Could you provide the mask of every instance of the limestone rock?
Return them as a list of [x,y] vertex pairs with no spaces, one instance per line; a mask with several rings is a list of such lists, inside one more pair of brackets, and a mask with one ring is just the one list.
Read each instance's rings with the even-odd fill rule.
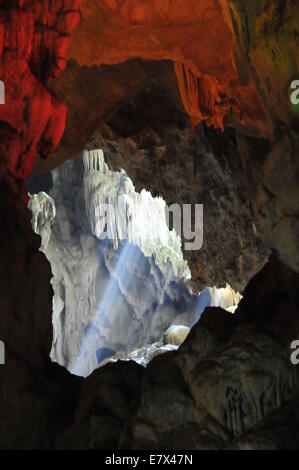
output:
[[[110,167],[117,170],[124,168],[138,190],[147,189],[154,195],[161,195],[169,206],[178,202],[181,208],[184,204],[191,204],[193,212],[195,204],[203,204],[203,247],[196,251],[185,250],[183,245],[183,252],[192,273],[192,280],[195,290],[201,290],[208,286],[225,287],[228,282],[234,290],[241,292],[249,279],[261,268],[268,258],[268,251],[254,233],[252,217],[244,184],[243,168],[236,136],[233,132],[219,133],[201,126],[194,130],[187,127],[179,118],[169,102],[169,115],[177,116],[176,126],[169,122],[170,132],[166,123],[158,129],[155,123],[158,118],[155,114],[155,108],[143,116],[151,95],[141,93],[132,103],[121,108],[110,120],[110,128],[99,129],[94,135],[89,144],[91,148],[103,147],[106,160]],[[135,134],[135,114],[143,117],[141,121],[146,123],[139,133]]]
[[236,309],[242,297],[238,292],[236,292],[228,285],[224,288],[217,289],[216,287],[210,288],[211,302],[211,307],[220,307],[224,309],[228,310],[232,312],[232,309]]
[[1,2],[0,33],[0,75],[5,85],[5,104],[0,106],[1,134],[0,144],[1,148],[0,179],[9,182],[14,191],[26,200],[25,181],[31,172],[38,152],[44,159],[56,148],[62,136],[64,130],[66,109],[60,100],[50,92],[48,85],[50,79],[58,76],[65,67],[67,50],[70,42],[70,33],[79,21],[78,2],[71,0],[60,0],[52,4],[50,9],[48,0],[43,0],[38,3],[33,0],[27,0],[22,2]]
[[170,231],[166,223],[165,208],[165,201],[161,198],[153,198],[149,192],[144,190],[137,194],[131,181],[124,171],[112,172],[105,162],[102,150],[84,151],[83,159],[84,165],[84,189],[86,210],[92,234],[101,239],[105,237],[112,241],[114,248],[118,248],[119,242],[125,240],[140,247],[144,255],[149,258],[155,254],[155,261],[164,276],[166,276],[165,268],[169,262],[173,272],[173,278],[191,277],[187,264],[183,258],[181,250],[181,241],[174,230]]
[[167,344],[179,346],[182,344],[188,335],[191,329],[187,327],[182,325],[173,325],[168,328],[168,329],[165,334],[164,338],[164,342]]
[[[94,369],[108,361],[140,358],[143,366],[158,353],[164,353],[168,348],[151,346],[160,341],[164,333],[176,318],[185,316],[190,327],[199,318],[206,306],[210,304],[210,295],[203,301],[200,295],[192,294],[185,279],[186,263],[183,259],[178,237],[169,231],[165,221],[165,213],[161,209],[162,199],[155,200],[148,194],[144,200],[135,192],[131,182],[124,172],[112,172],[106,165],[100,152],[92,152],[66,163],[52,172],[53,185],[50,190],[51,198],[43,193],[32,196],[29,205],[33,212],[33,228],[45,238],[41,247],[51,264],[53,277],[51,282],[54,290],[53,305],[53,341],[51,358],[77,375],[89,375]],[[136,226],[137,236],[132,230],[132,242],[139,243],[140,247],[122,239],[115,224],[111,226],[115,231],[112,235],[112,240],[100,240],[101,233],[95,231],[97,207],[105,200],[107,186],[111,188],[109,202],[117,205],[116,195],[122,194],[136,216],[135,203],[136,199],[147,207],[149,220],[161,217],[162,227],[166,236],[165,246],[160,242],[149,244],[143,238],[148,227],[142,227],[138,218],[132,219]]]
[[41,236],[41,251],[45,252],[48,246],[50,240],[51,234],[51,223],[54,219],[56,215],[56,210],[54,200],[44,192],[39,192],[41,193],[31,195],[29,200],[28,207],[32,213],[32,224],[34,232]]

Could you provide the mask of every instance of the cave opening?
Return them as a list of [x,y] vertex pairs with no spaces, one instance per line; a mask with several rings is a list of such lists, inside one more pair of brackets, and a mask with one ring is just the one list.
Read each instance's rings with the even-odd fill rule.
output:
[[[131,360],[145,366],[157,355],[177,349],[183,342],[207,306],[220,306],[233,313],[242,297],[228,286],[223,289],[205,287],[198,292],[194,291],[190,283],[191,273],[182,253],[181,240],[174,229],[170,230],[166,221],[165,201],[160,197],[154,197],[147,191],[136,192],[132,182],[125,171],[113,171],[108,167],[102,150],[91,150],[43,175],[31,178],[27,186],[30,197],[29,207],[32,212],[33,230],[41,236],[41,249],[51,264],[53,294],[53,342],[50,356],[52,360],[67,368],[73,374],[86,377],[97,367],[119,360]],[[127,233],[123,234],[123,219],[122,207],[126,208]],[[113,207],[113,216],[100,210],[104,207]]]

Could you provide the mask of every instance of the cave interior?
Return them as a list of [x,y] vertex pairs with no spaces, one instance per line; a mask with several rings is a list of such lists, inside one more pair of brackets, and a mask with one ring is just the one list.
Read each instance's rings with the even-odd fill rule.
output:
[[[299,1],[293,0],[246,1],[240,0],[0,0],[0,400],[0,449],[177,450],[299,450],[299,156]],[[192,244],[184,229],[187,225],[199,244]],[[167,216],[169,206],[180,215]],[[189,220],[184,212],[191,207]]]

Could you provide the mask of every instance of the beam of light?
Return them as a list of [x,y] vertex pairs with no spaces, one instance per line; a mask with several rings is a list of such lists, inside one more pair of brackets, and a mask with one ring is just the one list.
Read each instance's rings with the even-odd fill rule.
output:
[[153,334],[154,328],[156,327],[158,319],[158,315],[162,308],[164,304],[165,300],[165,295],[173,277],[172,271],[173,270],[169,269],[165,278],[163,289],[158,299],[156,306],[152,315],[152,317],[145,340],[145,344],[148,344]]
[[201,316],[205,309],[211,305],[211,298],[210,291],[208,287],[206,287],[203,291],[195,296],[195,302],[192,310],[193,312],[193,316],[192,320],[191,327],[195,325],[199,320]]
[[[93,325],[104,319],[108,322],[110,334],[112,335],[115,328],[119,327],[120,321],[119,314],[115,314],[120,295],[123,296],[125,292],[129,292],[134,274],[139,271],[138,267],[143,260],[143,255],[140,249],[128,241],[125,241],[118,253],[115,264],[110,271],[108,281],[100,301],[89,324],[85,329],[78,355],[69,368],[74,375],[87,376],[91,371],[87,370],[88,367],[86,359],[94,352],[98,364],[115,355],[119,351],[115,351],[109,345],[109,337],[101,344],[97,344],[97,349],[92,351],[90,345],[90,341],[95,333],[96,329]],[[167,272],[166,277],[161,277],[162,288],[155,305],[149,302],[150,318],[146,331],[142,333],[144,346],[151,343],[160,319],[160,312],[165,304],[168,289],[173,280],[173,273],[171,267]],[[199,294],[191,296],[191,309],[193,313],[191,327],[198,321],[205,308],[211,304],[211,297],[209,288],[206,288]],[[139,298],[143,297],[144,293],[147,289],[145,285],[138,293]],[[105,257],[100,250],[99,256]],[[142,325],[142,314],[139,321]]]
[[[136,268],[140,260],[142,254],[140,250],[135,246],[126,241],[122,247],[118,256],[117,261],[109,278],[108,283],[100,302],[89,325],[94,323],[94,319],[104,316],[109,319],[109,312],[113,311],[114,308],[117,301],[119,287],[120,283],[124,289],[128,290],[132,281],[132,275],[128,276],[128,271],[126,267],[126,263],[130,258],[132,272],[136,272]],[[76,359],[71,366],[70,371],[74,374],[83,376],[81,363],[87,351],[88,353],[88,343],[90,338],[94,333],[93,328],[87,328],[84,334],[80,350]],[[100,348],[99,346],[97,356],[98,363],[99,363],[108,357],[113,355],[113,350],[107,347]],[[111,331],[113,331],[113,325],[111,325]],[[117,321],[117,316],[113,321]]]

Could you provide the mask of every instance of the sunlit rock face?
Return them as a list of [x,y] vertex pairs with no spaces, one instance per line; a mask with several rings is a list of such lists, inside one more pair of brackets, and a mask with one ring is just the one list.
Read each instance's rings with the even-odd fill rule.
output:
[[[205,295],[199,304],[197,296],[191,296],[184,280],[188,269],[180,251],[174,252],[180,245],[157,245],[157,253],[152,246],[142,245],[140,238],[140,247],[127,240],[118,240],[116,233],[113,240],[99,240],[100,232],[94,232],[92,196],[99,202],[109,185],[109,173],[116,192],[124,189],[119,178],[124,178],[131,190],[124,194],[130,202],[132,195],[136,199],[131,182],[125,174],[100,171],[107,169],[103,160],[97,170],[91,165],[95,155],[87,155],[66,163],[52,172],[53,186],[50,191],[51,197],[42,192],[32,196],[29,205],[33,212],[33,227],[43,238],[42,247],[51,264],[53,276],[52,285],[54,290],[53,305],[53,344],[51,358],[70,369],[74,374],[87,375],[103,361],[112,357],[124,359],[132,352],[146,345],[161,341],[164,333],[173,320],[181,314],[188,314],[188,322],[197,321],[205,306],[209,305],[210,295]],[[152,217],[159,216],[159,211],[155,214],[155,200],[149,195],[152,206]],[[169,235],[172,244],[176,235]],[[110,181],[110,194],[114,193]],[[156,208],[161,207],[158,199]]]
[[290,342],[299,327],[297,300],[299,276],[272,256],[268,263],[250,282],[234,316],[220,308],[207,308],[181,347],[154,358],[145,370],[133,363],[121,362],[108,365],[96,371],[84,381],[80,394],[80,405],[71,425],[55,440],[58,448],[121,449],[182,449],[186,450],[245,449],[298,449],[298,425],[299,369],[290,362]]
[[164,276],[166,276],[165,267],[168,272],[171,268],[174,273],[167,273],[174,278],[189,278],[190,274],[187,264],[183,258],[181,248],[181,241],[174,230],[169,230],[166,221],[166,204],[162,198],[153,198],[149,192],[144,190],[140,193],[136,193],[133,183],[123,170],[119,172],[114,172],[110,170],[104,159],[104,155],[102,150],[85,151],[83,156],[84,168],[84,190],[86,210],[92,234],[100,239],[105,232],[116,250],[121,240],[125,240],[138,246],[146,257],[155,256],[155,261]]
[[[103,148],[106,160],[110,168],[117,170],[124,168],[138,190],[146,189],[156,196],[161,195],[168,205],[177,204],[192,204],[192,213],[196,204],[203,204],[203,247],[199,250],[184,250],[184,243],[182,248],[192,274],[192,281],[197,291],[209,286],[225,287],[228,282],[235,291],[242,292],[247,282],[267,261],[269,252],[254,233],[252,213],[248,201],[242,161],[237,134],[231,130],[224,133],[207,128],[202,124],[195,129],[191,129],[184,114],[177,108],[169,95],[163,94],[159,88],[154,87],[147,91],[142,91],[128,103],[122,106],[111,116],[107,125],[99,127],[90,140],[88,148]],[[161,113],[158,102],[168,111]]]
[[228,284],[225,288],[216,289],[216,287],[210,288],[211,303],[211,307],[220,307],[224,309],[228,309],[233,312],[235,310],[231,310],[236,308],[242,298],[242,297],[239,293],[234,291]]
[[41,193],[31,195],[29,201],[28,207],[32,213],[32,225],[34,232],[41,236],[41,251],[45,252],[48,246],[50,240],[51,234],[51,224],[54,219],[56,215],[56,209],[55,204],[53,199],[44,192],[39,192]]
[[[50,191],[51,197],[43,191],[31,196],[29,206],[33,213],[33,229],[42,236],[42,248],[51,264],[53,276],[53,342],[51,358],[77,375],[87,375],[101,364],[110,361],[131,359],[145,366],[155,355],[176,349],[185,339],[190,329],[200,317],[206,306],[216,304],[224,308],[236,306],[240,299],[231,288],[223,289],[206,289],[199,295],[192,294],[187,282],[189,270],[182,256],[180,241],[174,231],[169,232],[165,218],[164,201],[160,198],[153,198],[148,192],[136,193],[131,181],[124,171],[116,172],[109,170],[102,151],[85,152],[83,157],[66,163],[52,172],[53,186]],[[120,201],[126,201],[131,226],[126,239],[122,240],[121,220],[111,219],[109,214],[99,214],[100,204],[108,203],[115,209],[114,216],[118,215]],[[148,238],[159,218],[160,222],[156,228],[158,238],[152,240]],[[142,211],[146,214],[144,220],[140,218]],[[107,238],[102,239],[106,228]]]

